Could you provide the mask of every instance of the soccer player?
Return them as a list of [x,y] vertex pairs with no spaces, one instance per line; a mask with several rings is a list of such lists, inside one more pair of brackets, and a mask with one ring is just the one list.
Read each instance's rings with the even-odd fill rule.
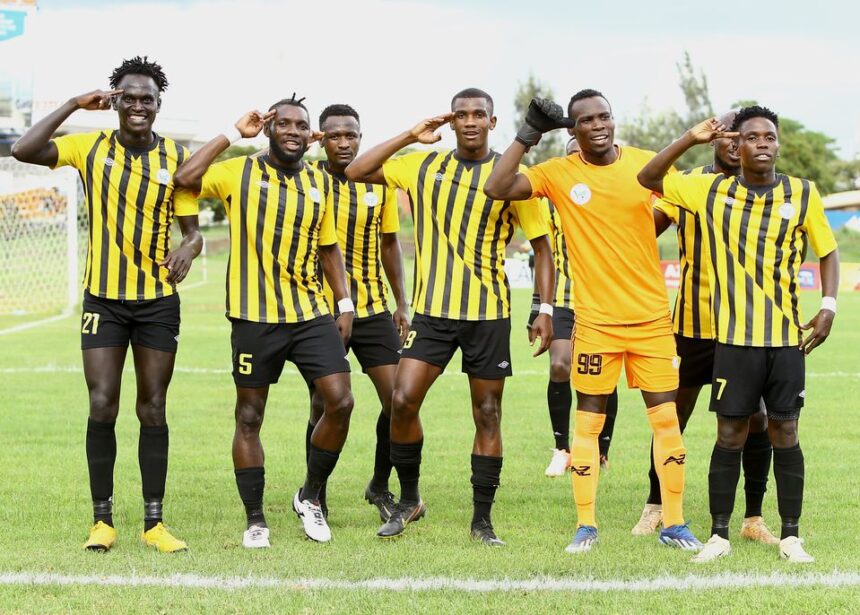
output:
[[[110,91],[97,90],[74,97],[29,129],[13,147],[12,154],[20,161],[51,167],[72,166],[80,172],[86,197],[89,228],[81,332],[83,364],[89,395],[89,413],[86,446],[94,522],[84,548],[103,552],[112,548],[117,536],[112,517],[113,475],[116,456],[115,425],[118,413],[122,372],[129,344],[132,349],[137,382],[136,410],[140,425],[138,454],[144,502],[144,542],[164,553],[186,550],[187,544],[171,535],[161,521],[166,482],[169,438],[166,417],[166,393],[172,376],[179,338],[180,304],[175,285],[183,280],[202,247],[195,200],[174,193],[173,173],[188,155],[186,148],[152,131],[168,82],[161,66],[143,56],[124,61],[110,75]],[[67,118],[78,109],[101,110],[111,108],[117,111],[119,128],[51,138]],[[171,251],[170,229],[175,217],[184,239],[179,247]]]
[[[658,259],[651,204],[652,194],[637,183],[636,173],[654,153],[614,144],[614,121],[609,103],[599,91],[588,89],[576,93],[570,100],[566,119],[560,106],[548,100],[534,99],[515,140],[496,165],[484,188],[489,197],[500,199],[550,198],[560,214],[575,280],[574,293],[577,321],[574,336],[574,370],[571,381],[578,397],[571,456],[573,490],[579,524],[567,552],[580,553],[591,549],[598,537],[595,506],[599,469],[598,437],[604,425],[606,404],[625,362],[629,386],[640,388],[654,435],[654,452],[660,472],[665,522],[659,540],[665,544],[692,550],[702,547],[685,523],[682,509],[686,453],[680,432],[674,402],[678,384],[677,361],[666,292]],[[518,173],[521,158],[548,130],[571,127],[582,151],[578,155],[554,158]]]
[[[413,205],[416,252],[412,327],[405,341],[396,377],[392,403],[391,436],[391,459],[400,479],[401,497],[391,517],[377,532],[382,539],[401,535],[408,523],[424,516],[426,509],[418,487],[423,437],[419,411],[426,394],[459,347],[462,353],[462,370],[468,374],[476,432],[471,457],[473,500],[472,537],[486,545],[504,546],[492,528],[491,509],[502,469],[501,406],[505,378],[512,375],[510,347],[510,288],[504,271],[505,249],[513,235],[516,224],[520,224],[535,250],[536,272],[542,305],[529,334],[530,341],[542,338],[536,355],[544,352],[552,341],[551,301],[553,269],[551,248],[537,202],[522,202],[490,199],[483,194],[483,185],[500,156],[488,147],[488,134],[496,125],[491,96],[482,90],[470,88],[457,93],[451,100],[451,112],[429,119],[358,156],[346,169],[350,180],[384,184],[407,191]],[[447,152],[423,151],[389,159],[402,148],[417,143],[433,144],[442,138],[435,131],[449,122],[456,135],[457,147]]]
[[[274,103],[265,115],[255,111],[248,112],[231,128],[209,141],[176,171],[176,185],[205,197],[220,198],[225,204],[230,225],[230,256],[227,279],[227,314],[232,326],[233,376],[237,391],[233,459],[238,490],[246,510],[247,525],[242,544],[249,549],[269,547],[269,531],[262,508],[265,483],[263,450],[260,434],[270,385],[278,381],[286,359],[294,362],[305,380],[322,398],[324,410],[312,433],[305,482],[293,498],[293,511],[300,517],[306,537],[318,542],[328,542],[332,536],[319,504],[319,491],[334,469],[347,436],[353,401],[344,347],[351,332],[354,307],[347,290],[343,258],[337,242],[331,193],[324,173],[302,162],[309,143],[321,136],[311,130],[307,107],[294,96]],[[215,158],[238,139],[256,137],[262,130],[269,139],[269,152],[258,157],[239,156],[212,165]],[[318,272],[320,265],[336,299],[340,315],[335,322],[327,304]]]
[[[541,199],[540,203],[549,226],[555,267],[555,288],[553,306],[553,330],[554,338],[549,350],[550,364],[550,376],[547,388],[547,401],[555,445],[550,462],[545,471],[546,477],[560,477],[570,468],[570,446],[569,439],[572,396],[570,385],[571,357],[571,342],[575,318],[573,306],[572,279],[569,259],[562,228],[561,219],[554,205],[546,199]],[[617,390],[613,390],[607,402],[606,419],[598,441],[601,468],[607,469],[608,465],[608,455],[618,404]],[[528,326],[533,323],[538,314],[540,303],[539,293],[534,292]],[[566,143],[566,155],[572,155],[581,151],[574,136]]]
[[[779,149],[777,115],[758,105],[739,110],[729,133],[718,119],[707,120],[692,128],[645,165],[638,176],[644,187],[664,194],[664,199],[698,216],[707,232],[710,285],[716,341],[710,409],[717,413],[717,440],[712,454],[709,475],[709,494],[713,535],[694,561],[707,562],[730,553],[728,528],[741,467],[742,451],[750,429],[750,417],[758,412],[762,398],[767,411],[779,511],[782,521],[780,556],[796,563],[813,562],[797,535],[803,497],[804,459],[797,437],[798,420],[805,396],[805,356],[828,338],[835,314],[839,261],[836,242],[826,220],[818,190],[813,182],[777,173],[775,167]],[[666,174],[673,162],[691,146],[726,137],[737,138],[741,170],[740,176]],[[798,302],[799,272],[809,243],[819,257],[823,300],[820,310],[810,322],[802,326]],[[813,330],[804,340],[802,329]]]
[[[680,251],[681,279],[673,317],[673,326],[678,354],[681,360],[679,371],[679,389],[676,402],[680,427],[682,434],[694,409],[701,387],[711,383],[715,345],[711,323],[710,293],[708,287],[705,238],[700,219],[677,206],[659,199],[655,204],[654,218],[658,236],[673,222],[677,225],[677,234]],[[779,542],[766,526],[762,517],[762,504],[769,474],[772,451],[767,431],[767,416],[763,406],[751,419],[750,432],[744,447],[743,460],[745,482],[746,510],[740,536],[747,539],[773,545]],[[740,173],[740,161],[735,140],[731,138],[718,138],[710,142],[714,152],[713,163],[684,172],[688,174],[722,174],[729,178]],[[650,492],[639,521],[632,530],[633,535],[654,534],[661,520],[662,508],[658,479],[652,456],[649,473]],[[731,125],[737,113],[731,110],[719,119],[724,125]]]
[[[376,389],[382,407],[376,422],[376,444],[373,476],[365,491],[364,498],[377,508],[383,522],[388,520],[395,503],[388,483],[391,471],[389,439],[391,400],[400,347],[410,328],[409,310],[405,287],[401,247],[397,234],[400,226],[396,190],[374,184],[353,182],[344,175],[345,168],[357,155],[362,140],[359,114],[350,105],[336,104],[325,108],[318,119],[327,160],[314,163],[330,177],[334,219],[340,247],[345,257],[347,285],[356,310],[349,346]],[[322,397],[312,388],[312,410],[306,441],[309,452],[311,434],[323,411]],[[389,313],[385,287],[382,277],[383,268],[393,293],[397,309]],[[324,287],[329,305],[334,306],[333,290],[327,282]],[[325,484],[320,494],[321,507],[326,514]]]

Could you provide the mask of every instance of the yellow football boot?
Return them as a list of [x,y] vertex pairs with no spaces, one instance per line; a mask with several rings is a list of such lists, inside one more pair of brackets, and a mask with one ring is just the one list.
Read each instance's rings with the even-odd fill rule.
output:
[[115,544],[117,536],[116,529],[100,520],[94,524],[90,531],[88,539],[83,546],[84,549],[101,552],[106,552]]
[[159,552],[166,553],[173,553],[188,550],[188,546],[185,542],[174,537],[160,521],[157,525],[142,534],[142,541],[149,546],[155,547]]

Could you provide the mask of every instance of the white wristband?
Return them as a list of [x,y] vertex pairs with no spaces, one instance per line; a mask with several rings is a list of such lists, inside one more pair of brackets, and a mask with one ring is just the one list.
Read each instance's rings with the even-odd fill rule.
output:
[[355,309],[353,301],[348,297],[340,299],[337,303],[338,307],[338,311],[342,314],[348,312],[354,313]]
[[235,126],[231,125],[228,129],[219,133],[226,137],[231,145],[242,139],[243,137],[240,132]]
[[823,296],[821,302],[821,308],[819,309],[832,311],[835,314],[837,310],[836,309],[837,303],[836,298],[828,296]]
[[552,317],[553,313],[553,305],[545,303],[541,303],[538,311],[540,315],[541,314],[546,314]]

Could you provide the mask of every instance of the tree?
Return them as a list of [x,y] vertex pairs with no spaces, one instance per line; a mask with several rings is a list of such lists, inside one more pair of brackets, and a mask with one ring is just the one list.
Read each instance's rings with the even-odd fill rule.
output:
[[[687,108],[686,114],[682,115],[673,109],[655,113],[650,107],[646,99],[643,103],[640,115],[619,127],[618,136],[625,142],[632,146],[655,151],[659,151],[681,135],[688,128],[712,116],[713,112],[706,77],[701,70],[697,72],[692,63],[689,53],[685,52],[683,62],[676,64],[679,75],[679,85],[684,96]],[[678,168],[691,168],[710,163],[713,157],[712,150],[706,146],[696,146],[687,151],[677,162]]]
[[[514,105],[516,127],[524,123],[527,110],[532,98],[537,97],[553,99],[554,95],[552,89],[536,79],[535,75],[530,73],[525,83],[520,83],[515,94]],[[564,155],[563,143],[559,131],[553,131],[543,135],[539,143],[531,148],[523,158],[523,163],[528,166],[534,165],[556,156]]]

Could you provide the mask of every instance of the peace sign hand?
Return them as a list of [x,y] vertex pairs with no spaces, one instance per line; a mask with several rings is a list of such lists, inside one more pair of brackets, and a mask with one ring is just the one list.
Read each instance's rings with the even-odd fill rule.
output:
[[236,123],[235,127],[239,132],[243,138],[252,138],[257,136],[261,131],[265,123],[274,117],[276,111],[272,110],[264,114],[256,110],[246,112]]

